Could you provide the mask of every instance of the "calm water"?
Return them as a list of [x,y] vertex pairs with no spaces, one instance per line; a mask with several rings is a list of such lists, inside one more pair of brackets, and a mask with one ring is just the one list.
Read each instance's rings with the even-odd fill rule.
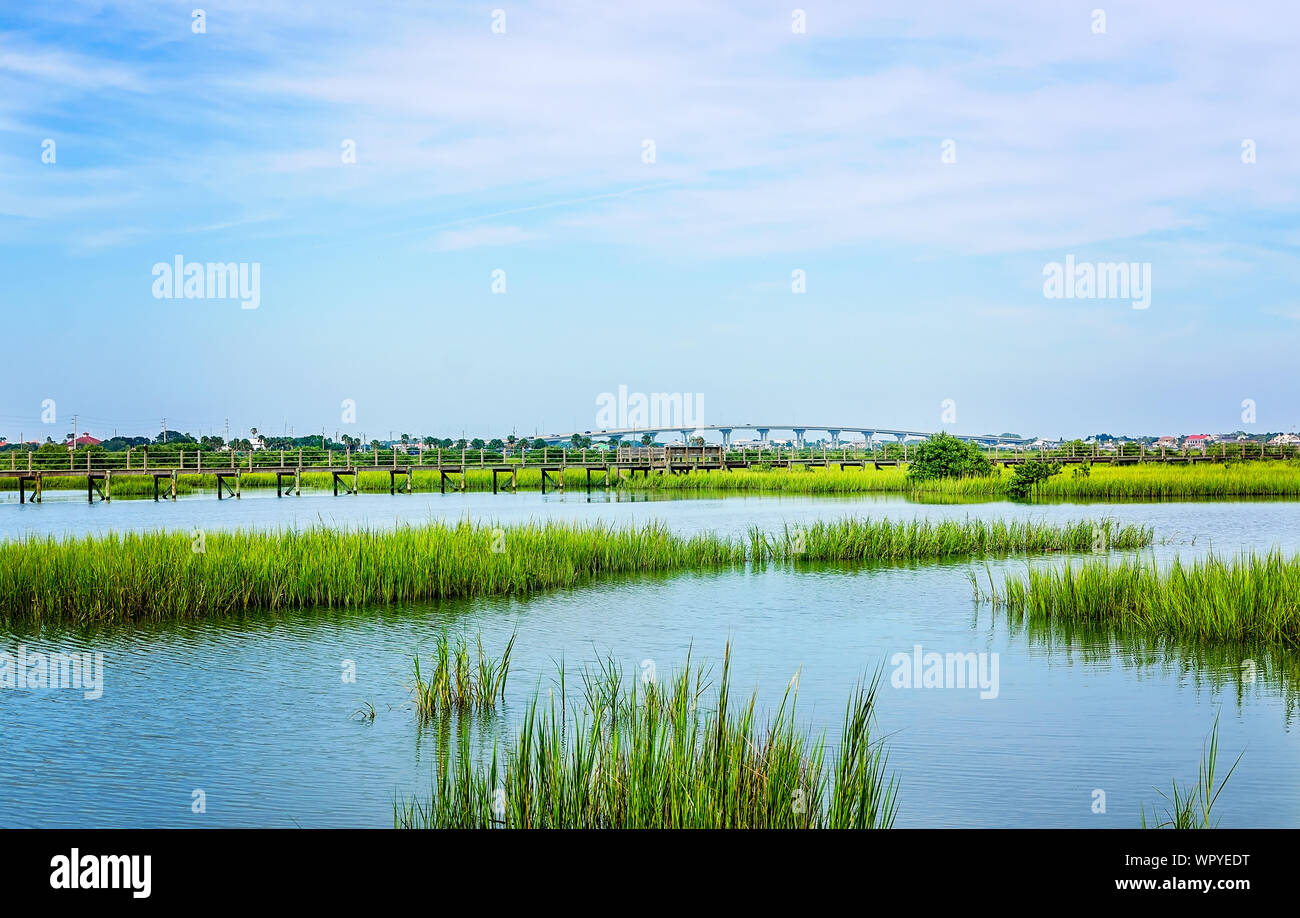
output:
[[[98,650],[105,656],[104,697],[91,700],[72,690],[0,691],[0,825],[362,825],[391,825],[393,797],[425,792],[442,737],[418,726],[409,699],[410,657],[444,628],[482,634],[488,648],[499,648],[513,630],[519,634],[505,709],[473,726],[485,741],[509,738],[515,718],[538,686],[548,691],[561,658],[572,669],[612,654],[634,679],[648,659],[662,676],[681,664],[692,645],[695,660],[720,661],[727,641],[733,642],[735,688],[757,689],[762,706],[775,705],[795,671],[800,672],[800,719],[834,736],[853,683],[884,666],[878,715],[901,786],[899,825],[1131,827],[1173,777],[1193,781],[1203,739],[1219,715],[1223,769],[1244,749],[1245,757],[1220,801],[1224,826],[1300,826],[1300,743],[1295,722],[1297,657],[1120,644],[1103,636],[1033,632],[973,602],[967,571],[986,569],[984,562],[898,566],[829,566],[630,578],[519,600],[476,600],[348,612],[266,616],[237,622],[36,634],[0,630],[0,650]],[[1275,547],[1300,551],[1300,504],[1283,502],[1020,506],[911,504],[897,498],[744,497],[634,500],[537,493],[275,498],[273,493],[217,502],[210,494],[161,503],[122,500],[91,506],[69,494],[32,506],[0,498],[0,538],[135,529],[387,525],[443,518],[507,522],[549,518],[622,522],[661,519],[678,531],[736,531],[845,516],[1072,519],[1110,517],[1154,526],[1157,558]],[[998,653],[998,696],[982,700],[977,689],[891,688],[891,656],[923,651]],[[1065,559],[989,561],[993,575]],[[364,702],[376,708],[373,724],[351,719]],[[1106,813],[1092,813],[1093,791],[1106,791]],[[206,794],[206,814],[190,812],[195,790]],[[342,681],[344,661],[355,661],[356,683]],[[1242,678],[1245,658],[1255,661],[1256,679]]]

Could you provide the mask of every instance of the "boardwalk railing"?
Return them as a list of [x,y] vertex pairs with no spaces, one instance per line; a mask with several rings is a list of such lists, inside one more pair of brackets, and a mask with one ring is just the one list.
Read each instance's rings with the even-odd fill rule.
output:
[[[0,478],[42,473],[67,475],[118,472],[141,474],[173,471],[186,474],[299,470],[470,469],[587,466],[688,464],[703,467],[726,465],[730,467],[801,464],[862,463],[894,464],[911,460],[918,444],[880,444],[869,450],[857,447],[799,449],[792,447],[733,448],[720,453],[680,456],[663,447],[623,447],[617,450],[565,448],[462,449],[430,447],[357,450],[312,448],[282,450],[222,451],[136,448],[122,451],[82,450],[59,453],[13,449],[0,453]],[[1250,443],[1216,444],[1195,450],[1135,447],[1120,451],[1067,447],[1054,449],[988,448],[989,459],[1006,464],[1034,460],[1055,460],[1069,463],[1210,462],[1245,459],[1300,459],[1300,446]]]

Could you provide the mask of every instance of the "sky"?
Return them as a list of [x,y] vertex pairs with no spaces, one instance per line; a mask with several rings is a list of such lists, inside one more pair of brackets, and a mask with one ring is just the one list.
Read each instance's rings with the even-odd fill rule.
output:
[[[0,7],[0,336],[4,337],[0,436],[59,440],[73,426],[101,437],[175,429],[197,434],[311,432],[485,437],[594,429],[602,393],[690,393],[702,399],[702,423],[816,423],[1048,437],[1300,430],[1297,371],[1300,156],[1300,4],[1280,1],[873,0],[869,3],[510,3],[63,0]],[[237,298],[159,297],[155,265],[238,263],[258,270],[256,309]],[[1129,264],[1150,278],[1145,296],[1047,296],[1044,272],[1069,265]]]

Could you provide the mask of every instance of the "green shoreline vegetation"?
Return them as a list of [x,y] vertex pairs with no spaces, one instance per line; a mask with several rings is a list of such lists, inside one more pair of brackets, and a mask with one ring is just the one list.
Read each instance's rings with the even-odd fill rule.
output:
[[1056,569],[1030,569],[1025,579],[1007,576],[1001,594],[990,597],[1010,613],[1030,620],[1107,626],[1121,632],[1161,635],[1179,640],[1284,645],[1295,649],[1300,643],[1300,556],[1287,558],[1275,551],[1263,556],[1251,554],[1225,559],[1210,557],[1185,564],[1178,560],[1162,570],[1153,560],[1089,560]]
[[[672,475],[656,474],[613,481],[613,489],[622,492],[775,493],[815,495],[894,494],[922,499],[997,500],[1012,499],[1016,475],[999,467],[987,475],[916,479],[907,467],[849,468],[757,468]],[[1300,462],[1269,460],[1187,465],[1151,463],[1126,466],[1067,467],[1063,473],[1036,482],[1030,497],[1039,500],[1127,500],[1226,499],[1264,497],[1300,498]],[[147,477],[117,476],[111,485],[114,497],[153,497],[153,482]],[[176,482],[179,495],[217,490],[213,475],[180,474]],[[388,493],[391,483],[387,472],[362,472],[357,479],[360,492]],[[465,476],[465,490],[479,492],[492,490],[492,471],[470,469]],[[84,477],[47,477],[42,484],[47,491],[87,489]],[[275,475],[251,472],[242,475],[242,488],[267,489],[276,487]],[[426,493],[440,490],[437,473],[416,471],[411,489]],[[541,489],[541,472],[535,468],[519,469],[518,490],[533,491]],[[302,476],[303,489],[331,490],[331,475],[305,471]],[[562,474],[566,489],[581,490],[587,486],[586,472],[571,467]],[[5,477],[0,469],[0,490],[16,490],[16,479]],[[1077,468],[1087,468],[1086,473],[1074,474]]]
[[886,828],[896,819],[898,782],[888,773],[885,748],[871,736],[878,680],[858,685],[847,705],[839,743],[829,755],[824,738],[809,739],[796,725],[797,680],[792,680],[778,709],[766,723],[756,717],[756,695],[734,708],[731,699],[729,646],[714,700],[706,707],[707,676],[702,666],[692,672],[690,662],[663,687],[652,681],[624,688],[620,669],[611,661],[584,673],[583,702],[566,709],[560,671],[561,700],[541,709],[536,694],[502,762],[494,746],[490,764],[475,766],[468,731],[462,729],[453,762],[446,743],[442,747],[429,800],[395,801],[395,828]]
[[205,618],[249,611],[321,607],[332,608],[487,595],[523,595],[540,590],[575,586],[602,576],[804,561],[902,561],[1064,551],[1083,552],[1099,547],[1134,550],[1151,544],[1152,529],[1104,520],[1060,525],[1028,521],[898,521],[847,518],[773,533],[752,528],[746,536],[676,535],[661,523],[625,527],[548,522],[497,527],[466,522],[397,527],[391,530],[312,528],[304,531],[160,532],[97,535],[64,539],[30,536],[0,543],[0,618],[10,623],[64,622],[82,624]]

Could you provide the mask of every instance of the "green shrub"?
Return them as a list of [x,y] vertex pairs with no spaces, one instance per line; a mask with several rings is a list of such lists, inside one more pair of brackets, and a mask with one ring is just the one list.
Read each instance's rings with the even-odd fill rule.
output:
[[992,472],[992,463],[976,444],[970,443],[941,432],[916,447],[915,457],[908,466],[908,478],[913,481],[922,481],[987,476]]
[[1009,496],[1015,499],[1026,499],[1034,488],[1041,482],[1058,474],[1063,470],[1060,462],[1027,461],[1013,467],[1013,477],[1007,487]]

